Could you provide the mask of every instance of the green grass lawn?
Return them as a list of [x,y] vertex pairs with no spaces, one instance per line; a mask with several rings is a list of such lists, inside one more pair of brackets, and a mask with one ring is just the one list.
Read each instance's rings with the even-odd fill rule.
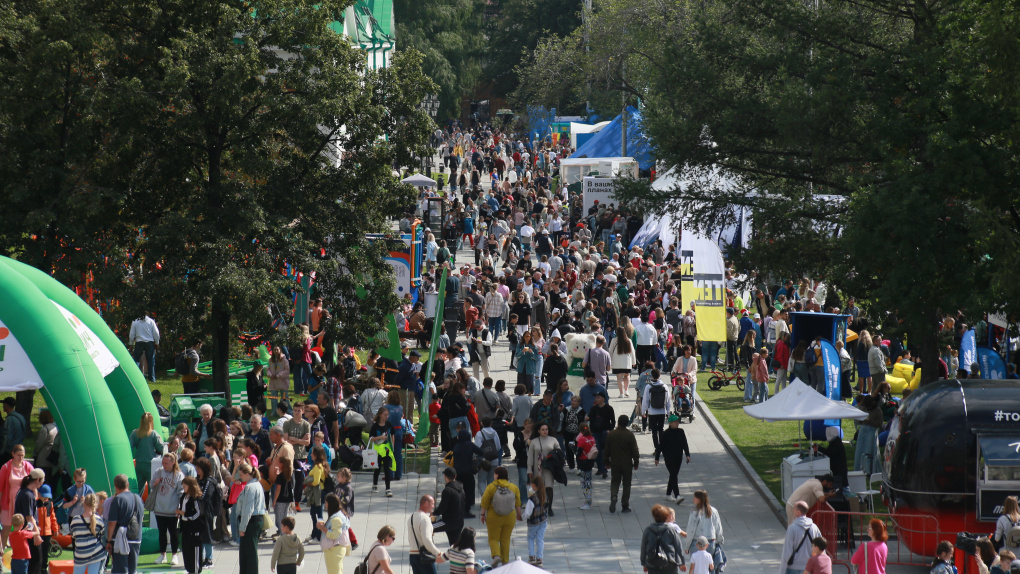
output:
[[[807,446],[807,440],[799,429],[803,426],[800,421],[766,422],[751,417],[743,411],[743,393],[733,384],[724,387],[718,391],[712,391],[705,383],[710,375],[700,372],[698,392],[701,398],[741,452],[777,499],[782,500],[780,465],[783,458],[797,452],[800,445]],[[843,420],[844,440],[850,440],[855,431],[852,421]],[[848,461],[853,462],[854,446],[846,444]],[[774,381],[770,386],[770,396],[774,385]]]

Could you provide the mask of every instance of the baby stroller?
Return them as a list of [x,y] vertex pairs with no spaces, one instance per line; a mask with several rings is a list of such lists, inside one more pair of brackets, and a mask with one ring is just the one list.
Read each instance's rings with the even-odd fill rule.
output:
[[695,419],[694,406],[694,399],[692,390],[688,380],[688,375],[684,373],[674,375],[672,379],[673,389],[672,393],[673,397],[674,411],[679,415],[681,423],[685,417],[691,422]]

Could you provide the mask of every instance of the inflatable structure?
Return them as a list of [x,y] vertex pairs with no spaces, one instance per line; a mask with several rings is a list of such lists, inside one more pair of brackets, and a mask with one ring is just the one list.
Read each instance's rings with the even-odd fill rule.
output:
[[112,477],[126,473],[135,489],[135,475],[131,449],[128,440],[129,432],[137,427],[143,412],[152,412],[156,427],[155,432],[161,432],[158,414],[145,379],[125,347],[97,313],[73,292],[42,271],[5,257],[0,257],[0,392],[39,389],[57,424],[70,468],[87,468],[90,484],[97,490],[113,491]]

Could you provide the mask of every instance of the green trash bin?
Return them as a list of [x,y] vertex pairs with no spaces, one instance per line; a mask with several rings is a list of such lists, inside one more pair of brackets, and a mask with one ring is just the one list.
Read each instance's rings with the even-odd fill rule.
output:
[[195,417],[198,416],[198,405],[195,404],[191,397],[182,395],[173,397],[170,404],[171,422],[172,427],[182,423],[190,424]]

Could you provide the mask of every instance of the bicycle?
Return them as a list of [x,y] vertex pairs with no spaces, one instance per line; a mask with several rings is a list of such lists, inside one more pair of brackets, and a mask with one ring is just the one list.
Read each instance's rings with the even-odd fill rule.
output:
[[745,387],[745,381],[739,370],[733,371],[727,374],[727,371],[717,371],[713,370],[711,376],[707,379],[707,384],[711,390],[718,391],[724,386],[728,386],[733,381],[739,390],[743,391]]

